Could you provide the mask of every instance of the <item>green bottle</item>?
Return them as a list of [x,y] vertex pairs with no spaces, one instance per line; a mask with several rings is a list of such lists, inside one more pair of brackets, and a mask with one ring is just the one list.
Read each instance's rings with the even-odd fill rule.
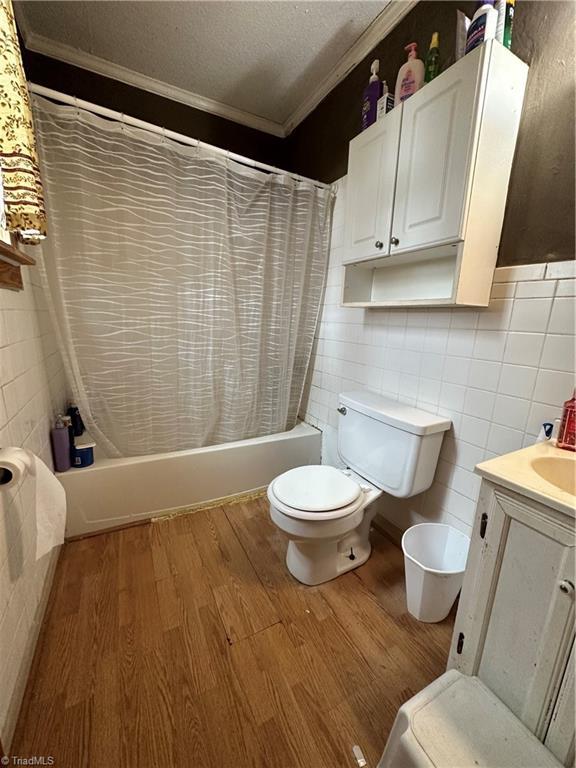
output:
[[439,74],[440,68],[439,37],[438,32],[434,32],[432,36],[429,49],[425,61],[425,82],[427,83],[431,81]]

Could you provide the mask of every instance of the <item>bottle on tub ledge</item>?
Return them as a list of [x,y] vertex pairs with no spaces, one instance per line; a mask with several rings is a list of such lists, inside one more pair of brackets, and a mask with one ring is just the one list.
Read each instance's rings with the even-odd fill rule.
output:
[[[96,445],[87,432],[79,409],[74,403],[70,403],[67,412],[67,417],[70,421],[72,434],[71,441],[71,464],[73,468],[84,468],[90,466],[94,463],[94,449]],[[83,441],[78,441],[78,439],[84,435]]]
[[556,444],[558,448],[572,451],[576,451],[576,389],[571,398],[564,403],[562,416]]
[[82,442],[76,442],[73,451],[72,468],[85,468],[94,464],[94,449],[96,445],[89,437],[88,432]]
[[50,429],[50,435],[54,467],[55,471],[60,472],[64,472],[69,470],[71,466],[71,445],[69,427],[64,416],[60,414],[56,418],[54,426]]
[[67,415],[71,420],[73,431],[74,437],[80,437],[85,431],[85,426],[81,416],[79,408],[73,403],[70,403],[67,411]]

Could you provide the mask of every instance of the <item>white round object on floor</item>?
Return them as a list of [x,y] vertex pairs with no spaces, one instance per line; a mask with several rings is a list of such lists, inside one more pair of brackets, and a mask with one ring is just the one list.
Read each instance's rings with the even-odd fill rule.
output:
[[313,512],[320,512],[337,509],[351,504],[358,499],[361,493],[361,487],[356,481],[339,470],[330,466],[313,465],[297,467],[284,473],[275,479],[272,484],[274,494],[279,501],[288,506],[297,509]]

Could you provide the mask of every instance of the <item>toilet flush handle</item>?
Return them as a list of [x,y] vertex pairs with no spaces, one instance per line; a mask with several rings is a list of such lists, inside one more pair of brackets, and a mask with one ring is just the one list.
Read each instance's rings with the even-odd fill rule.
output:
[[347,411],[346,407],[342,406],[338,406],[337,411],[342,415],[346,415]]

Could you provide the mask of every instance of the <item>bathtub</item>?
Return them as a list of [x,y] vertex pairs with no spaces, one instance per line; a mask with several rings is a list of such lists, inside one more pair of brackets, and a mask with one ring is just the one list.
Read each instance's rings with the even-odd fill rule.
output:
[[191,450],[121,459],[100,459],[92,466],[82,469],[73,469],[57,475],[66,491],[68,505],[66,531],[67,538],[94,533],[235,496],[264,488],[276,475],[299,465],[320,463],[321,431],[305,423],[299,423],[292,430],[267,436]]

